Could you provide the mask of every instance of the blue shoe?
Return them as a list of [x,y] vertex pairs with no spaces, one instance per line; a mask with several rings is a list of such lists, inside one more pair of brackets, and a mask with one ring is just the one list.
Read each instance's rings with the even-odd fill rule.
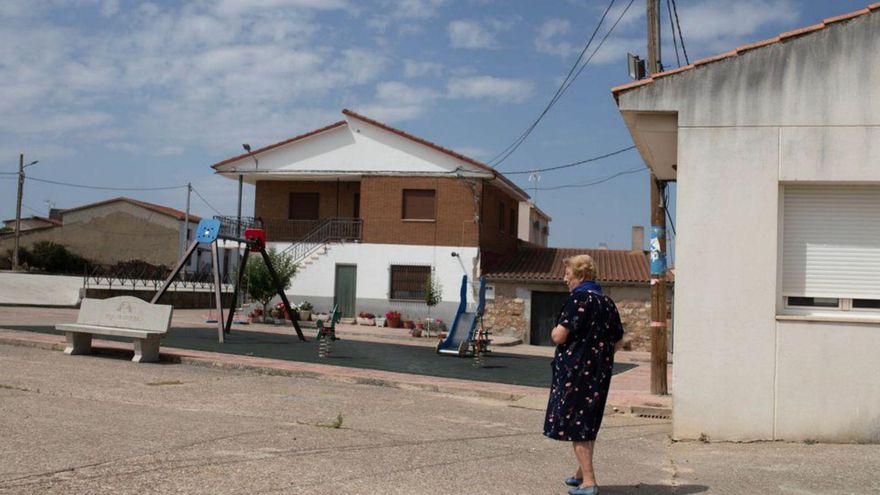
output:
[[583,481],[583,479],[572,476],[564,480],[565,484],[571,487],[579,487]]
[[599,491],[598,487],[599,486],[595,485],[590,487],[577,487],[573,488],[568,491],[569,495],[598,495]]

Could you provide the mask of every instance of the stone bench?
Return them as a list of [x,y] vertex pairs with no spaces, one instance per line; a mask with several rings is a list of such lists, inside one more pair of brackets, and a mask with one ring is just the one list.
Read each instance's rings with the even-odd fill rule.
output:
[[91,350],[92,335],[104,335],[133,338],[135,352],[132,362],[156,362],[159,358],[160,338],[166,334],[171,324],[172,306],[152,304],[130,296],[121,296],[108,299],[83,299],[76,323],[56,325],[56,329],[64,331],[67,344],[64,353],[70,355],[90,354]]

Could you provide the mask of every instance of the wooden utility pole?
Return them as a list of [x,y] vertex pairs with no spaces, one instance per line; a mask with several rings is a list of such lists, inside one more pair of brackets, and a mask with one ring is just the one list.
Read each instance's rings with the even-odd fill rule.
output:
[[20,269],[19,259],[20,239],[20,233],[21,211],[23,193],[24,179],[24,156],[23,152],[20,156],[18,179],[17,197],[16,208],[15,228],[12,267],[15,271]]
[[[651,240],[650,262],[651,268],[651,394],[664,395],[668,394],[667,375],[667,365],[666,270],[666,234],[665,199],[666,183],[657,179],[652,170],[650,176]],[[652,75],[662,70],[660,50],[660,0],[647,0],[647,56],[648,74]]]

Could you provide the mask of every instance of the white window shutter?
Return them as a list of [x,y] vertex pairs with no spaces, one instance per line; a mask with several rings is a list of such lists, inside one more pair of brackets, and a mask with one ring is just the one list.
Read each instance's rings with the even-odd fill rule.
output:
[[783,296],[880,299],[880,186],[817,186],[785,185],[784,190],[783,235]]

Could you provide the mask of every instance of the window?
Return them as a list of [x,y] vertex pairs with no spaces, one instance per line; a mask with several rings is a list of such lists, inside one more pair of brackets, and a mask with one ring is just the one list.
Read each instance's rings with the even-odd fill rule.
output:
[[509,234],[513,237],[517,236],[516,235],[517,228],[516,224],[517,222],[516,211],[512,208],[509,213]]
[[782,229],[782,307],[792,312],[823,312],[880,311],[880,211],[880,186],[808,186],[784,186]]
[[353,205],[353,217],[356,218],[360,218],[360,193],[356,193],[354,194]]
[[319,219],[319,203],[320,197],[319,193],[295,193],[289,194],[289,211],[288,218],[292,220],[315,220]]
[[431,266],[418,266],[392,265],[390,270],[391,274],[390,287],[390,298],[401,300],[424,300],[424,292],[426,283],[431,273]]
[[402,218],[408,220],[435,220],[435,191],[422,189],[403,189],[403,195]]

